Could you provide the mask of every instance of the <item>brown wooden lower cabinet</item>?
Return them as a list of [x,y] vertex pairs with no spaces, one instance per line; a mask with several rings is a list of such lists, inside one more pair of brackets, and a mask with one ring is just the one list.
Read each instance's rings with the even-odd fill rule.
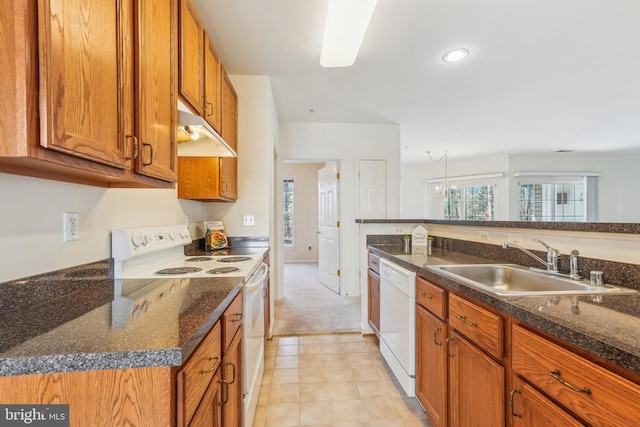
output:
[[454,427],[493,427],[505,425],[505,368],[454,331],[451,331],[447,341],[449,364],[449,426]]
[[111,427],[116,426],[173,426],[175,422],[175,371],[167,367],[125,369],[53,373],[0,377],[0,404],[69,404],[69,417],[73,426]]
[[368,270],[368,293],[369,315],[368,323],[378,337],[380,336],[379,329],[380,331],[380,278],[378,274],[372,270]]
[[540,427],[544,426],[563,427],[571,427],[584,426],[578,421],[550,400],[537,391],[531,386],[518,377],[514,375],[513,380],[513,388],[510,392],[509,409],[513,427]]
[[447,336],[447,325],[422,307],[418,305],[416,311],[416,396],[428,415],[434,427],[447,427],[447,356],[444,342]]
[[204,395],[196,413],[189,424],[189,427],[222,427],[222,414],[221,405],[222,401],[221,390],[222,390],[220,378],[221,379],[220,369],[218,369]]
[[222,373],[221,386],[222,384],[222,412],[223,426],[228,427],[237,426],[241,426],[243,408],[242,367],[242,327],[236,333],[223,358],[221,367]]

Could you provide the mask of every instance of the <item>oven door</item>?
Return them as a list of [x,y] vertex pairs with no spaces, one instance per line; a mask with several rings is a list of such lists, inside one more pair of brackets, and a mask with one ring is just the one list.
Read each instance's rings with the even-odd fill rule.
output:
[[269,267],[263,262],[242,288],[244,310],[243,321],[243,354],[244,376],[244,414],[245,426],[252,426],[264,369],[264,305],[262,287],[268,276]]

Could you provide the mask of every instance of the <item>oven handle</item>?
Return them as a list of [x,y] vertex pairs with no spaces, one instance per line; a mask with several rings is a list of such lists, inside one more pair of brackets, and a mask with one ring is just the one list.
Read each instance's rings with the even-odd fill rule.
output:
[[[269,272],[269,268],[266,263],[262,263],[258,269],[251,277],[249,281],[243,286],[243,291],[247,292],[251,292],[259,288],[261,288]],[[257,275],[259,277],[256,279]]]

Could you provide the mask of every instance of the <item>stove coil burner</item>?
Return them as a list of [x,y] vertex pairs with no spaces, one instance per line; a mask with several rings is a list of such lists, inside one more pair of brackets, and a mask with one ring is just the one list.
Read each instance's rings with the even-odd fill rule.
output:
[[229,263],[238,262],[248,261],[252,259],[251,257],[245,256],[230,256],[232,257],[227,257],[216,260],[219,262],[225,262]]
[[204,256],[206,257],[194,257],[186,259],[185,262],[204,262],[213,260],[213,258],[212,257],[208,257]]
[[190,267],[178,267],[174,268],[169,268],[160,270],[156,272],[155,273],[155,274],[160,275],[178,275],[196,273],[202,270],[202,268]]
[[225,274],[235,272],[240,270],[239,268],[235,267],[221,267],[219,268],[215,268],[211,270],[207,271],[207,273],[212,274]]

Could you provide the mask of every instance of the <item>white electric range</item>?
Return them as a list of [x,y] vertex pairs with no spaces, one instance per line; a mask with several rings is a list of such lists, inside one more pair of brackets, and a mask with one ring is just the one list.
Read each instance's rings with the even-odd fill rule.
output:
[[190,279],[221,277],[241,277],[243,281],[242,289],[243,305],[243,334],[244,414],[245,426],[251,426],[257,405],[257,401],[264,369],[264,297],[269,293],[262,291],[269,274],[268,266],[262,262],[264,253],[235,255],[209,254],[198,256],[184,256],[184,246],[193,243],[187,225],[173,225],[169,226],[122,229],[112,231],[113,276],[117,284],[120,280],[133,279],[170,279],[147,295],[136,296],[132,295],[119,295],[117,291],[115,300],[121,299],[123,307],[132,306],[127,315],[135,316],[147,309],[149,303],[157,293],[163,298],[183,286],[188,286]]

